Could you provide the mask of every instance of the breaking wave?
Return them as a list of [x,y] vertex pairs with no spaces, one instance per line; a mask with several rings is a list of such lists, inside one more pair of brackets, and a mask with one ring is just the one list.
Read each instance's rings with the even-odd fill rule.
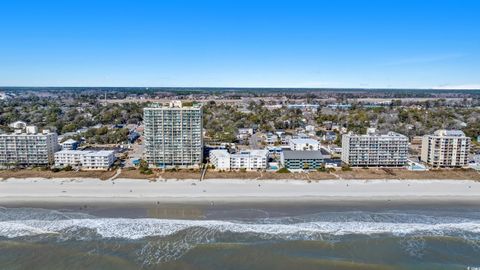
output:
[[42,241],[47,238],[57,241],[97,241],[132,242],[136,247],[136,259],[143,265],[154,265],[179,258],[198,244],[213,243],[246,243],[267,240],[279,241],[300,240],[340,241],[343,238],[353,236],[366,237],[387,236],[400,237],[399,243],[410,256],[421,258],[426,244],[424,240],[430,237],[443,236],[460,238],[476,250],[480,250],[480,219],[477,212],[470,213],[468,217],[451,215],[430,215],[426,213],[410,213],[390,211],[385,213],[360,211],[342,212],[325,212],[311,215],[268,218],[258,218],[247,220],[195,220],[132,218],[102,218],[82,213],[54,210],[25,208],[17,209],[0,208],[0,238],[17,239],[27,238]]
[[414,235],[440,236],[445,235],[460,235],[466,233],[480,234],[480,220],[451,217],[437,217],[431,216],[388,213],[383,214],[375,213],[341,213],[330,214],[326,213],[301,217],[262,219],[251,221],[195,220],[155,219],[141,218],[137,219],[121,218],[96,218],[88,215],[62,214],[56,213],[52,214],[38,215],[47,219],[26,219],[25,216],[18,215],[8,216],[16,218],[6,220],[0,213],[0,236],[10,238],[43,234],[60,234],[66,237],[70,235],[75,236],[86,230],[95,232],[99,236],[105,238],[138,239],[157,236],[162,237],[173,235],[179,232],[192,229],[220,233],[235,233],[255,235],[265,239],[275,238],[289,240],[309,240],[322,239],[322,235],[346,235],[357,234],[361,235],[384,234],[390,234],[395,236]]

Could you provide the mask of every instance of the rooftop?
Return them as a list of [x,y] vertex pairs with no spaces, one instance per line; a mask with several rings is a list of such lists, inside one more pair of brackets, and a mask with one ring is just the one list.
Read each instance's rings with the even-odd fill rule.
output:
[[321,159],[328,158],[331,156],[324,150],[322,149],[318,151],[297,151],[287,150],[283,151],[284,159]]
[[87,151],[88,153],[87,152],[86,156],[95,157],[107,157],[114,154],[114,151],[110,150],[102,150],[98,151]]
[[90,152],[91,151],[83,150],[72,150],[64,149],[66,150],[62,150],[55,153],[56,154],[85,154]]
[[269,151],[267,150],[261,150],[254,149],[250,150],[243,150],[238,152],[232,155],[242,155],[259,156],[264,156],[268,155]]
[[212,154],[214,154],[218,157],[226,157],[230,155],[230,153],[225,149],[213,149],[215,150],[210,150],[211,155]]
[[292,138],[294,139],[290,139],[290,142],[297,144],[311,144],[311,145],[315,144],[319,144],[319,142],[317,140],[309,138]]
[[110,150],[90,151],[92,150],[62,150],[55,153],[56,154],[75,154],[79,155],[81,154],[92,157],[107,157],[113,154],[115,152],[111,150]]
[[172,101],[169,103],[153,103],[151,104],[147,107],[145,109],[153,110],[156,109],[160,110],[173,109],[198,109],[202,107],[202,103],[182,101],[176,100],[177,101]]
[[10,133],[6,133],[0,134],[0,136],[43,136],[49,135],[56,134],[56,133],[49,130],[44,130],[40,132],[33,133],[29,133],[25,131],[20,131],[16,130],[15,132]]
[[356,134],[350,133],[345,135],[347,135],[353,137],[385,137],[383,138],[392,137],[397,137],[408,138],[404,135],[399,133],[393,132],[389,132],[387,133],[382,134],[378,133],[362,134]]
[[465,137],[465,133],[463,131],[459,130],[448,130],[442,129],[444,130],[438,130],[434,132],[435,137],[436,136],[455,137]]
[[263,157],[268,155],[269,151],[267,150],[257,150],[259,149],[244,150],[231,154],[226,150],[224,149],[214,149],[216,150],[211,150],[210,153],[212,153],[216,155],[218,157],[239,156],[254,156]]

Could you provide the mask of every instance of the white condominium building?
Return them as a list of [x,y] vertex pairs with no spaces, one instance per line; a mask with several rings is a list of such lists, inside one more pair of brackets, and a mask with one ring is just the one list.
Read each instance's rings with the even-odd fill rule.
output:
[[55,153],[55,166],[69,166],[67,165],[74,166],[81,166],[83,158],[83,157],[87,151],[77,150],[62,150]]
[[390,132],[386,134],[381,134],[371,133],[363,135],[348,134],[344,134],[342,138],[342,161],[351,166],[357,166],[366,167],[370,166],[375,167],[398,167],[403,166],[407,163],[408,151],[408,138],[404,135],[393,132]]
[[101,151],[89,151],[89,153],[85,154],[82,160],[82,167],[83,169],[92,170],[105,170],[111,167],[112,165],[115,160],[114,151],[103,150]]
[[230,161],[231,154],[225,149],[214,149],[209,152],[209,159],[210,163],[214,166],[216,170],[231,170]]
[[471,138],[467,137],[461,130],[436,130],[433,135],[424,135],[422,141],[421,156],[421,160],[434,168],[449,167],[463,167],[468,165],[468,156],[470,149]]
[[292,151],[317,151],[320,149],[320,145],[318,141],[313,139],[307,138],[294,138],[289,140],[289,146]]
[[209,155],[210,161],[215,167],[215,169],[220,170],[237,170],[241,169],[250,170],[263,170],[267,168],[268,154],[268,150],[244,150],[233,154],[229,154],[227,150],[212,150]]
[[172,102],[168,105],[154,105],[151,107],[144,108],[144,125],[145,157],[148,163],[152,166],[164,168],[177,166],[182,167],[197,167],[202,163],[203,149],[203,142],[202,131],[203,127],[202,120],[202,108],[200,104],[182,104],[180,101]]
[[35,126],[27,126],[22,129],[17,129],[14,133],[6,134],[0,134],[0,166],[10,166],[14,165],[31,166],[46,166],[54,163],[54,153],[59,149],[57,134],[44,129],[40,134]]
[[63,150],[55,153],[55,166],[77,166],[83,169],[92,170],[106,170],[110,168],[115,160],[114,151],[107,150],[95,151],[71,150]]
[[268,150],[244,150],[231,155],[230,160],[231,169],[235,170],[238,169],[254,170],[265,169],[267,168]]

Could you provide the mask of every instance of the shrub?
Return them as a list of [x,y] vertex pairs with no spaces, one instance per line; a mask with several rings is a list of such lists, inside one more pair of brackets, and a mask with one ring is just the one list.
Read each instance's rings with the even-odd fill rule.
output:
[[140,167],[139,170],[141,174],[153,174],[153,172],[150,168],[146,167]]
[[147,168],[148,169],[140,169],[140,173],[142,174],[149,175],[153,174],[153,171],[151,169]]
[[319,172],[327,172],[327,168],[325,168],[325,165],[323,165],[316,170]]
[[141,160],[140,163],[139,170],[141,174],[145,174],[149,175],[154,173],[153,172],[148,166],[148,163],[144,160]]
[[290,171],[286,168],[282,168],[278,170],[277,173],[290,173]]

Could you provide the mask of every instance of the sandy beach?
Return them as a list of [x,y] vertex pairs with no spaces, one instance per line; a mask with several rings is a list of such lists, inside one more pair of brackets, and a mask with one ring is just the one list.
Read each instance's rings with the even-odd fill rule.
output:
[[142,201],[193,201],[222,200],[243,201],[282,200],[338,200],[359,199],[363,200],[386,199],[404,200],[441,198],[448,199],[480,199],[480,182],[468,180],[335,180],[313,181],[289,180],[227,180],[223,179],[199,181],[195,180],[167,180],[155,181],[124,179],[117,179],[113,181],[101,181],[97,179],[51,179],[29,178],[27,179],[7,179],[0,181],[0,202],[17,201]]

